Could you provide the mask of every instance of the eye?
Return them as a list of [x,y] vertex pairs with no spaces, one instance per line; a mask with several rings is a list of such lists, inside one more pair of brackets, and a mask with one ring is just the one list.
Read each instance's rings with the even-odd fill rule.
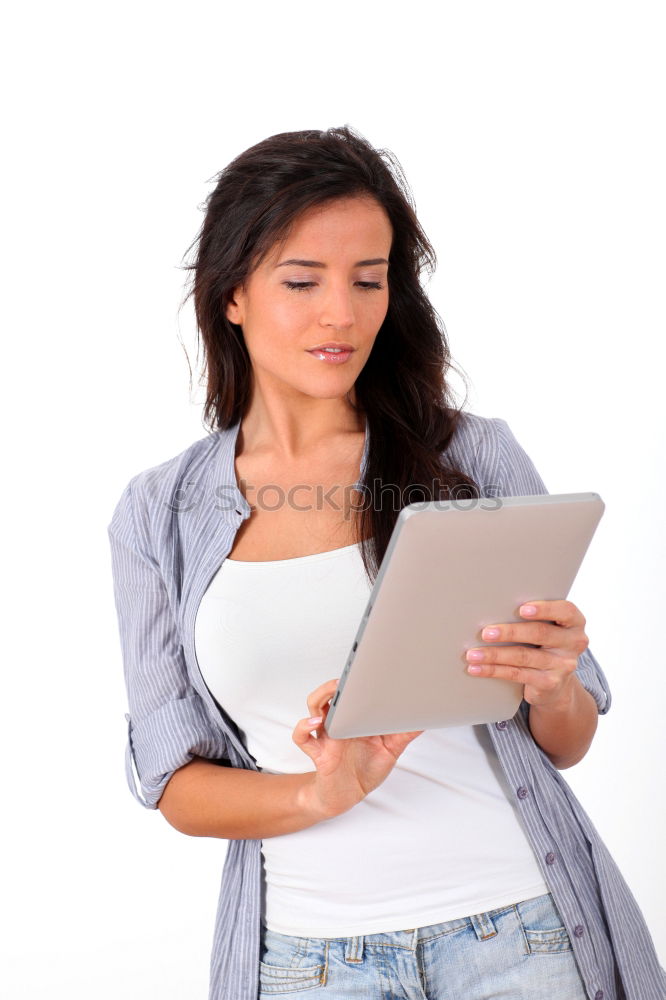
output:
[[[294,282],[288,280],[282,283],[290,290],[302,291],[306,291],[316,286],[316,282]],[[384,286],[379,282],[371,282],[359,281],[356,283],[363,291],[376,290],[381,290]]]

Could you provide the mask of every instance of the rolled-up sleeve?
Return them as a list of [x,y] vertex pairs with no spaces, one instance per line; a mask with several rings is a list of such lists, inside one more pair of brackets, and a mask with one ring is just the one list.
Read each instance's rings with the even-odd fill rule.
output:
[[[546,487],[529,456],[518,442],[505,420],[498,418],[491,418],[496,430],[499,456],[498,472],[500,496],[523,496],[549,494]],[[595,700],[599,714],[607,714],[611,704],[611,692],[606,678],[600,666],[589,647],[578,658],[576,674],[584,687],[588,690]]]
[[[162,576],[151,555],[138,544],[133,507],[133,486],[136,476],[124,489],[107,529],[111,547],[113,582],[129,710],[125,717],[127,728],[125,763],[127,781],[132,794],[146,808],[155,809],[165,787],[173,772],[197,756],[223,761],[228,757],[225,736],[210,718],[202,700],[189,681],[178,631]],[[139,779],[140,795],[134,777],[133,766]]]

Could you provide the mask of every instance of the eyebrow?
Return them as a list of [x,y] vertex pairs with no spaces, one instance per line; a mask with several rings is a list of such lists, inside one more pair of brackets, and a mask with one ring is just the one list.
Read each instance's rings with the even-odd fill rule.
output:
[[[316,261],[299,259],[289,259],[275,266],[280,267],[290,265],[295,265],[316,268],[324,268],[328,267],[325,263]],[[372,266],[382,264],[389,264],[388,260],[384,258],[375,258],[360,261],[355,264],[356,267],[365,266]]]

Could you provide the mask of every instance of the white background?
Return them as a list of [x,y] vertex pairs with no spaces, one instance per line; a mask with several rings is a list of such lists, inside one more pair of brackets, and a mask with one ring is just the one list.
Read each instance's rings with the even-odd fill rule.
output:
[[666,959],[663,844],[664,555],[664,352],[665,199],[663,9],[659,3],[488,2],[390,5],[281,3],[247,5],[139,3],[24,3],[5,19],[2,59],[5,144],[2,166],[5,483],[3,687],[3,994],[15,1000],[49,997],[206,1000],[209,955],[225,843],[185,837],[135,802],[124,783],[125,699],[106,527],[127,479],[204,437],[195,332],[189,308],[178,313],[185,273],[178,267],[201,222],[210,180],[235,154],[275,132],[349,124],[398,156],[414,191],[420,218],[439,255],[439,269],[429,288],[470,386],[467,409],[506,419],[552,492],[597,490],[607,508],[571,596],[586,616],[591,648],[608,676],[614,700],[585,759],[565,775],[614,855],[645,914],[663,963]]

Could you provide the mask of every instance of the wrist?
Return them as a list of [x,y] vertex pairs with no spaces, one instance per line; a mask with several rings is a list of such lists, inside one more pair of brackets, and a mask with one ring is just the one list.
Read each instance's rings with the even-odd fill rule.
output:
[[580,681],[573,675],[571,675],[559,693],[552,701],[544,703],[530,704],[530,713],[535,712],[542,712],[551,715],[557,715],[564,716],[568,715],[575,709],[578,699],[580,685]]
[[529,728],[535,741],[558,769],[565,769],[577,763],[587,753],[597,727],[597,707],[593,697],[577,678],[572,678],[570,696],[549,706],[530,706],[528,721]]
[[302,782],[299,786],[297,794],[297,805],[300,812],[308,818],[310,825],[332,818],[336,814],[325,809],[318,794],[316,783],[317,775],[316,770],[302,774]]

